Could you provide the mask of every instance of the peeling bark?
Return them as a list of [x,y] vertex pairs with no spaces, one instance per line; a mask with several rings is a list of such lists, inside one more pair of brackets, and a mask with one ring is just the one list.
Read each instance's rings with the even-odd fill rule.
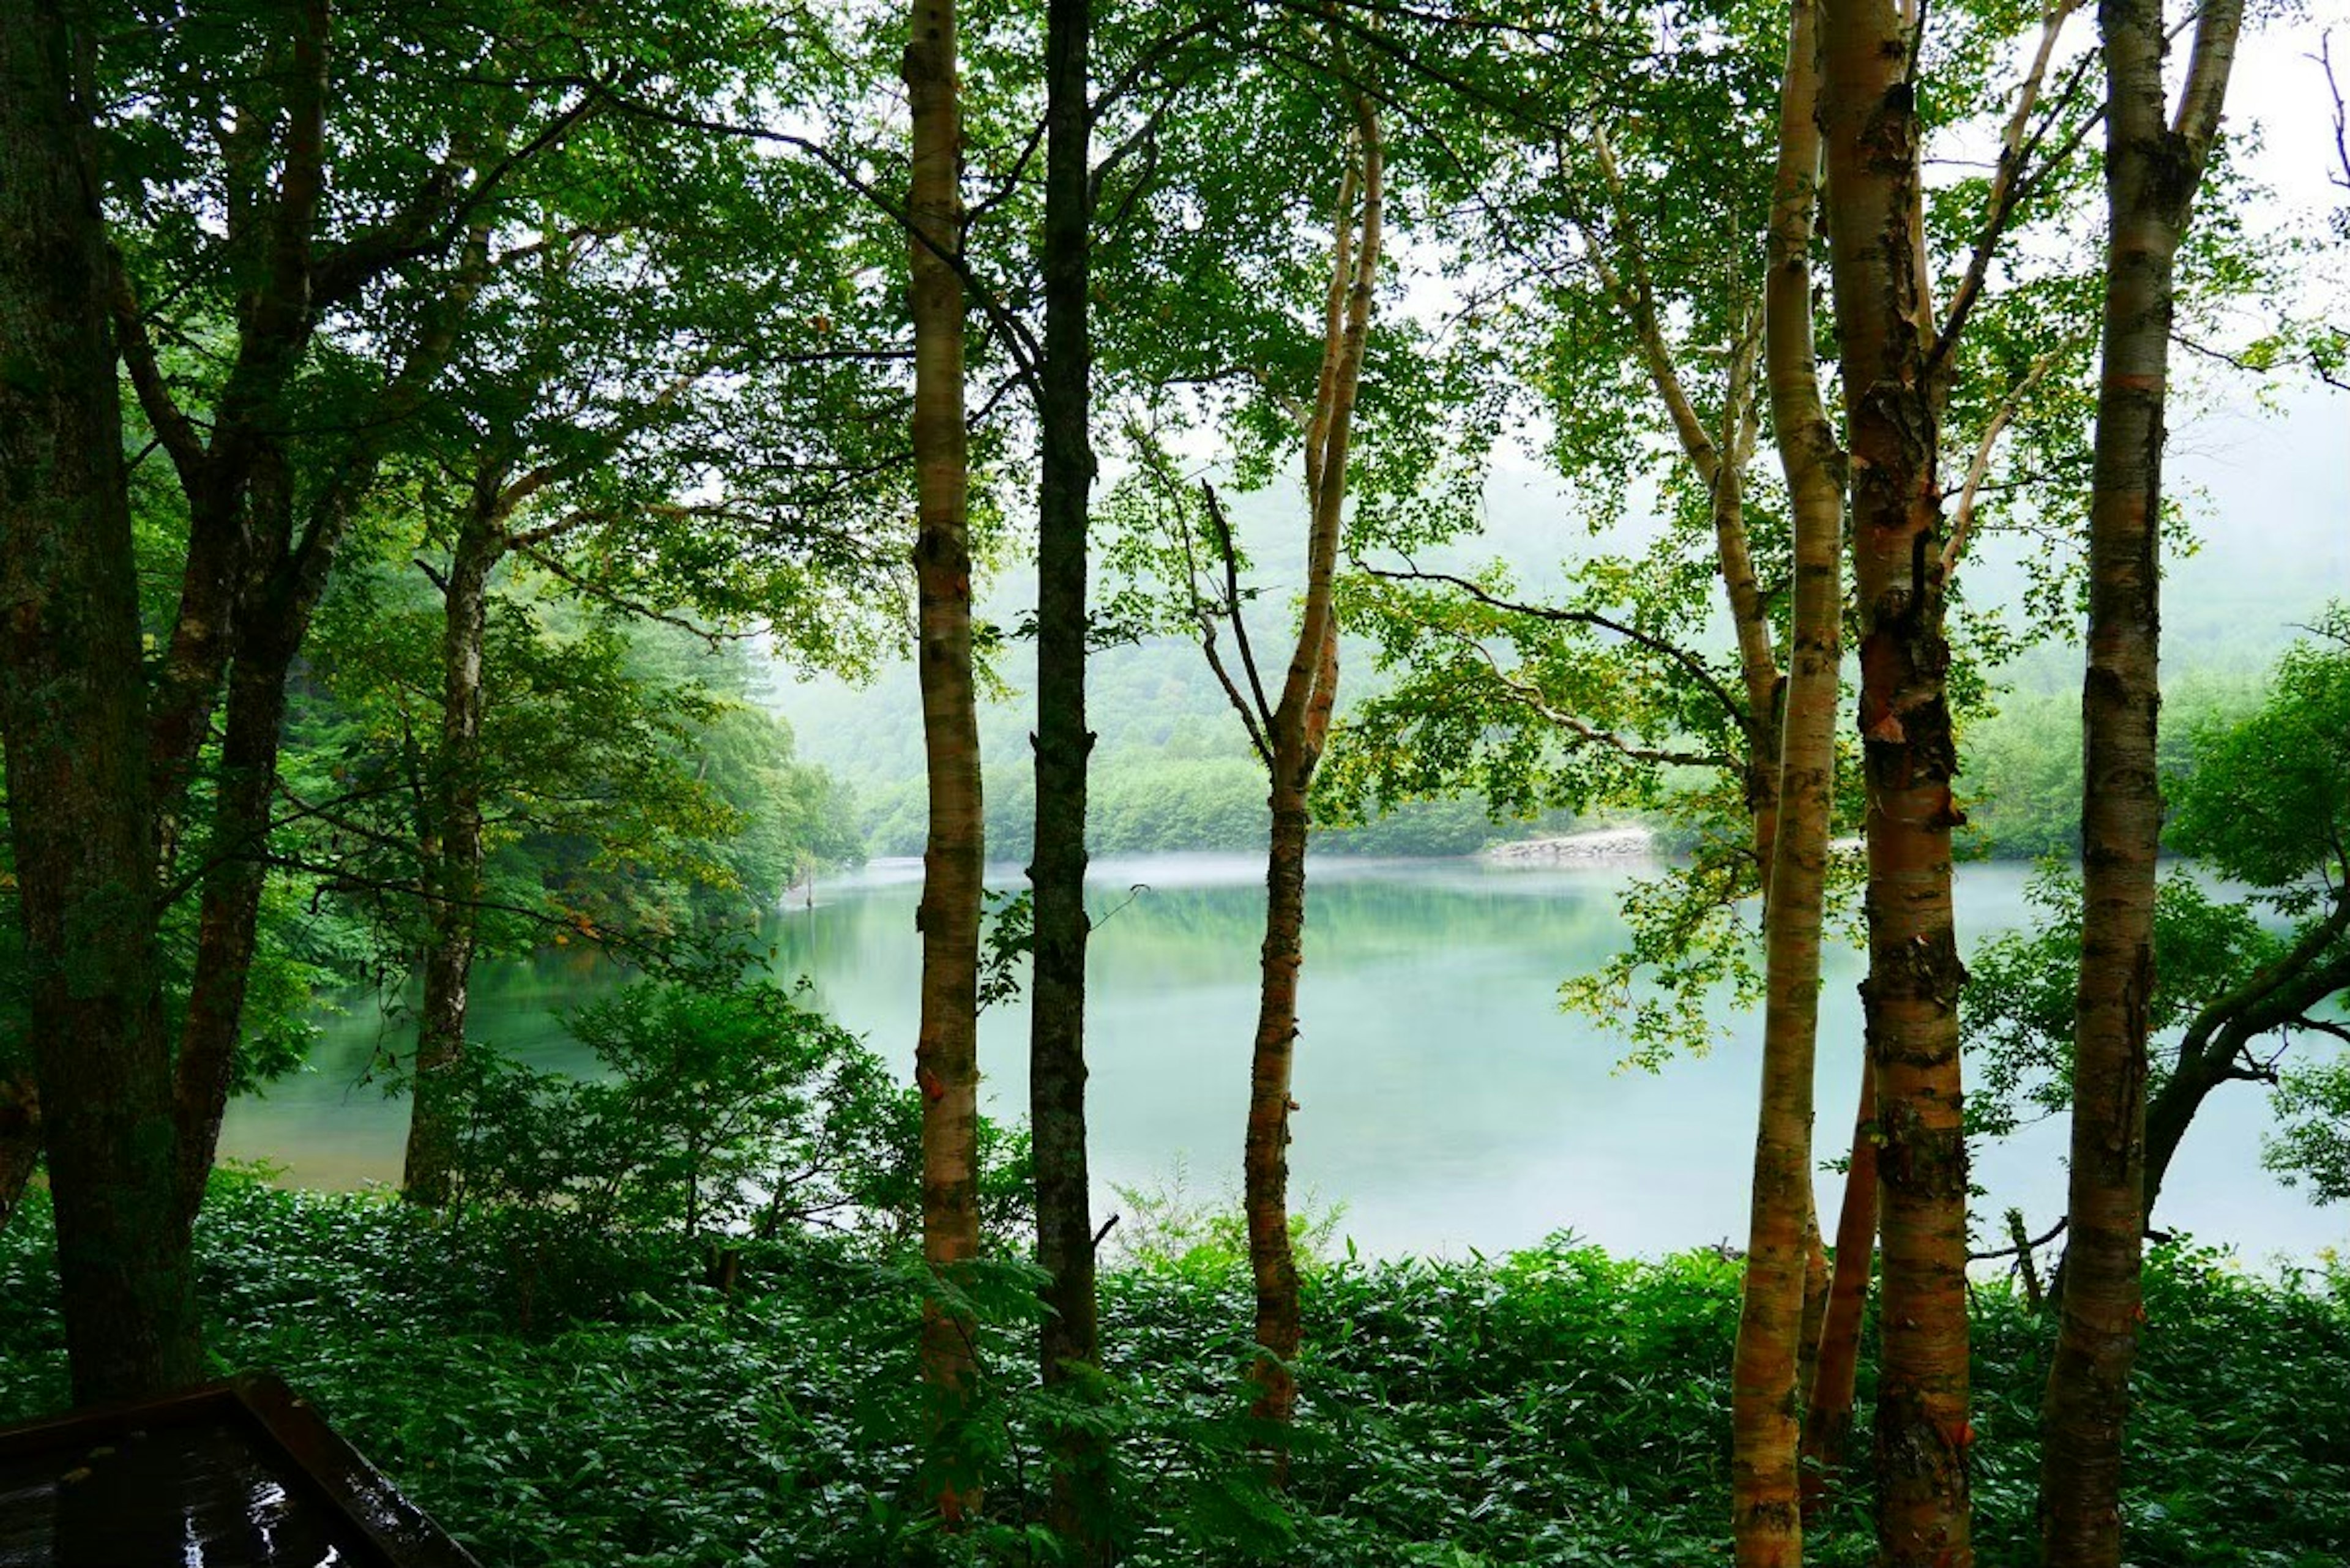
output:
[[2202,10],[2178,125],[2166,125],[2161,0],[2104,0],[2099,16],[2107,79],[2106,180],[2109,219],[2101,375],[2090,513],[2090,604],[2084,691],[2083,940],[2078,973],[2066,1251],[2058,1339],[2043,1404],[2040,1515],[2043,1561],[2053,1568],[2119,1568],[2123,1548],[2120,1503],[2123,1432],[2141,1310],[2141,1249],[2147,1194],[2147,1016],[2155,979],[2153,934],[2162,809],[2158,759],[2158,544],[2163,420],[2176,258],[2217,122],[2241,16],[2241,0],[2214,0]]
[[1948,665],[1938,462],[1940,367],[1924,259],[1918,117],[1909,16],[1888,0],[1824,0],[1823,110],[1835,301],[1846,402],[1856,585],[1858,597],[1870,968],[1861,989],[1877,1099],[1882,1245],[1882,1351],[1875,1429],[1881,1561],[1889,1568],[1970,1568],[1971,1547],[1968,1341],[1965,1288],[1967,1188],[1957,1006],[1963,978],[1952,919],[1950,833],[1962,820],[1950,793],[1956,761],[1944,682]]
[[1367,97],[1357,98],[1356,167],[1344,178],[1326,322],[1325,355],[1304,455],[1311,514],[1305,610],[1279,701],[1263,721],[1270,785],[1266,933],[1262,949],[1259,1016],[1252,1050],[1251,1085],[1243,1158],[1243,1199],[1255,1298],[1255,1338],[1264,1353],[1253,1366],[1256,1416],[1281,1423],[1291,1419],[1297,1397],[1293,1365],[1302,1343],[1302,1312],[1289,1226],[1286,1162],[1305,908],[1307,794],[1327,733],[1339,674],[1334,589],[1346,485],[1346,467],[1382,240],[1383,151],[1378,118]]

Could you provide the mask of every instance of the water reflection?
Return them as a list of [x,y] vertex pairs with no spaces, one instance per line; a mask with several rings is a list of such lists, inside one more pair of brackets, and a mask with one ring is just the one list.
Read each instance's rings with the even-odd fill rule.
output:
[[[1615,907],[1627,870],[1317,860],[1309,901],[1292,1166],[1296,1189],[1347,1205],[1344,1230],[1367,1252],[1500,1251],[1565,1228],[1618,1251],[1658,1251],[1743,1235],[1760,1022],[1742,1020],[1725,1048],[1655,1074],[1614,1072],[1621,1044],[1556,1011],[1557,981],[1601,961],[1622,939]],[[1104,860],[1094,867],[1089,1047],[1094,1160],[1102,1214],[1119,1207],[1113,1186],[1153,1184],[1181,1163],[1205,1197],[1236,1183],[1263,906],[1261,863],[1237,856]],[[783,910],[769,933],[779,977],[808,976],[816,1000],[892,1061],[910,1064],[919,1001],[918,864],[900,861],[820,886],[814,907]],[[413,1023],[362,998],[329,1023],[310,1074],[232,1109],[224,1152],[280,1160],[296,1181],[341,1188],[397,1176],[405,1110],[366,1079],[367,1065],[387,1036],[403,1043]],[[2279,1249],[2303,1255],[2344,1239],[2345,1222],[2280,1186],[2257,1167],[2265,1104],[2249,1089],[2215,1096],[2181,1154],[2159,1220],[2261,1256]],[[608,990],[613,971],[575,954],[484,968],[475,985],[474,1031],[538,1066],[580,1068],[586,1057],[547,1014]],[[1857,1085],[1859,955],[1831,952],[1824,988],[1818,1123],[1825,1146],[1847,1128]],[[2048,1124],[1987,1153],[1975,1175],[1991,1191],[1980,1214],[2021,1203],[2038,1228],[2063,1205],[2062,1127]],[[993,1115],[1015,1117],[1025,1110],[1026,1005],[1015,1000],[982,1019],[983,1091]],[[1970,865],[1960,871],[1958,916],[1967,942],[2022,922],[2023,867]],[[1020,886],[1017,868],[999,867],[990,885]]]

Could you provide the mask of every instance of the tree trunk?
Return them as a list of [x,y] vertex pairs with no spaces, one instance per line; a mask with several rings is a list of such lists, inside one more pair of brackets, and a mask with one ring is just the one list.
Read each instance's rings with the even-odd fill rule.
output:
[[1732,1524],[1736,1559],[1742,1568],[1786,1568],[1803,1560],[1798,1460],[1808,1265],[1817,1239],[1812,1188],[1811,1137],[1825,881],[1835,768],[1839,684],[1843,497],[1835,472],[1835,444],[1817,385],[1807,261],[1817,195],[1816,21],[1807,0],[1796,0],[1791,20],[1765,297],[1766,357],[1774,424],[1793,509],[1795,576],[1774,835],[1765,898],[1766,1009],[1750,1235],[1733,1375]]
[[2090,514],[2090,603],[2084,693],[2083,940],[2078,973],[2065,1282],[2043,1409],[2040,1513],[2043,1562],[2053,1568],[2117,1568],[2122,1552],[2120,1501],[2123,1430],[2141,1311],[2140,1275],[2146,1178],[2147,1008],[2155,981],[2153,929],[2162,808],[2158,767],[2158,522],[2164,406],[2174,286],[2173,265],[2223,98],[2241,10],[2239,0],[2216,0],[2202,11],[2178,128],[2167,126],[2162,66],[2166,37],[2160,0],[2106,0],[2099,12],[2107,78],[2106,179],[2109,217],[2101,376]]
[[[1084,1016],[1088,919],[1084,903],[1087,763],[1094,738],[1087,727],[1087,526],[1094,460],[1089,437],[1090,106],[1087,94],[1092,0],[1050,0],[1047,9],[1044,358],[1039,368],[1040,475],[1035,761],[1031,1095],[1039,1264],[1047,1273],[1038,1345],[1045,1386],[1066,1388],[1100,1361],[1087,1138]],[[1055,1476],[1051,1522],[1084,1563],[1107,1561],[1099,1542],[1109,1501],[1106,1448],[1097,1436],[1074,1425],[1057,1439],[1063,1462]]]
[[1970,1568],[1968,1331],[1965,1288],[1967,1183],[1956,1007],[1962,981],[1951,911],[1950,829],[1961,820],[1950,793],[1957,764],[1943,681],[1948,664],[1937,455],[1936,335],[1923,260],[1918,118],[1911,70],[1914,25],[1890,0],[1825,0],[1823,110],[1835,296],[1848,421],[1856,577],[1861,623],[1861,733],[1865,758],[1870,967],[1862,992],[1877,1096],[1882,1214],[1882,1354],[1876,1424],[1880,1547],[1887,1568]]
[[0,1231],[4,1231],[16,1211],[40,1157],[42,1137],[37,1086],[30,1075],[0,1077]]
[[88,105],[74,100],[78,45],[55,4],[28,4],[0,16],[0,333],[10,364],[0,382],[0,706],[19,910],[26,943],[31,1042],[56,1218],[66,1334],[74,1397],[81,1402],[141,1397],[194,1379],[203,1366],[186,1220],[175,1198],[169,1048],[161,1006],[140,634],[115,363],[102,282],[110,275],[88,153]]
[[443,589],[443,712],[427,854],[431,921],[401,1192],[409,1201],[437,1209],[447,1204],[463,1110],[457,1102],[456,1074],[463,1063],[484,854],[480,741],[489,576],[505,550],[506,538],[494,515],[500,508],[499,473],[484,472],[459,533]]
[[1825,1314],[1821,1328],[1814,1377],[1804,1421],[1802,1475],[1804,1510],[1807,1522],[1815,1517],[1825,1502],[1827,1481],[1842,1465],[1852,1417],[1862,1324],[1874,1258],[1878,1201],[1877,1147],[1874,1137],[1875,1090],[1873,1064],[1864,1052],[1859,1100],[1835,1237],[1834,1264]]
[[[929,819],[923,891],[917,918],[923,942],[917,1078],[921,1093],[924,1259],[943,1273],[975,1257],[980,1244],[976,1179],[977,980],[983,863],[983,825],[972,658],[963,369],[963,296],[959,271],[962,213],[958,179],[961,147],[954,0],[915,0],[904,65],[913,128],[910,307],[916,336],[916,381],[912,424],[919,518],[914,555],[919,601],[919,662],[928,779]],[[951,1428],[971,1392],[975,1372],[969,1324],[934,1297],[924,1307],[921,1360],[942,1428]],[[976,1492],[951,1465],[938,1495],[941,1514],[953,1524],[976,1502]]]
[[1288,1223],[1286,1157],[1305,909],[1308,794],[1334,710],[1338,667],[1334,592],[1353,411],[1361,372],[1382,235],[1383,153],[1377,117],[1367,98],[1357,97],[1354,159],[1342,181],[1322,368],[1305,445],[1305,482],[1311,513],[1305,609],[1279,700],[1262,725],[1270,784],[1266,932],[1262,950],[1260,1010],[1253,1043],[1244,1158],[1243,1197],[1255,1297],[1255,1339],[1263,1351],[1252,1371],[1258,1388],[1254,1415],[1283,1423],[1294,1416],[1297,1389],[1291,1367],[1302,1343],[1302,1308]]
[[1294,753],[1286,757],[1287,776],[1276,779],[1271,795],[1266,931],[1262,949],[1260,1012],[1253,1044],[1244,1161],[1244,1201],[1254,1287],[1256,1343],[1271,1355],[1256,1363],[1257,1415],[1285,1422],[1294,1413],[1296,1391],[1291,1366],[1302,1345],[1302,1314],[1296,1269],[1288,1226],[1286,1154],[1304,918],[1308,818],[1305,791],[1296,783],[1301,759]]
[[180,1200],[190,1223],[201,1205],[234,1074],[244,999],[256,945],[288,675],[316,600],[302,597],[290,572],[261,564],[281,557],[291,532],[292,479],[287,457],[276,444],[255,467],[250,504],[265,542],[241,597],[238,645],[228,673],[220,767],[199,915],[194,971],[173,1075]]

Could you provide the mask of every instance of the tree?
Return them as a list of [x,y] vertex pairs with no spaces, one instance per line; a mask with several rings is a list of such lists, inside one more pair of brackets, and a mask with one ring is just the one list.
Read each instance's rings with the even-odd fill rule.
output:
[[[1036,1172],[1037,1261],[1048,1276],[1039,1334],[1041,1371],[1046,1388],[1067,1388],[1100,1364],[1085,1108],[1085,963],[1089,920],[1084,905],[1088,758],[1094,741],[1086,721],[1088,518],[1093,473],[1089,279],[1093,219],[1089,67],[1093,18],[1090,0],[1049,0],[1046,9],[1045,202],[1042,266],[1045,285],[1044,356],[1035,371],[1041,464],[1037,547],[1035,789],[1030,1123]],[[1054,1481],[1054,1524],[1087,1562],[1105,1561],[1098,1536],[1108,1506],[1107,1457],[1097,1438],[1075,1423],[1061,1440],[1066,1457]]]
[[[651,618],[669,614],[630,592],[648,573],[625,563],[646,553],[685,563],[713,556],[726,566],[656,572],[651,587],[721,626],[763,616],[787,647],[811,643],[811,629],[788,624],[808,607],[795,580],[817,569],[829,578],[827,663],[847,662],[861,640],[848,612],[876,576],[864,538],[877,475],[856,473],[858,414],[886,401],[862,381],[890,349],[852,342],[837,318],[819,340],[783,312],[790,300],[831,290],[839,212],[816,199],[837,189],[800,190],[786,230],[768,208],[737,212],[736,186],[767,197],[721,141],[650,205],[600,188],[584,213],[548,209],[532,239],[502,256],[479,306],[505,329],[465,358],[463,389],[441,409],[444,429],[419,438],[417,461],[443,471],[426,494],[452,503],[453,524],[429,527],[447,539],[446,570],[419,560],[445,604],[439,745],[430,769],[434,797],[421,820],[423,887],[431,912],[403,1193],[430,1207],[442,1200],[459,1108],[445,1088],[462,1054],[482,867],[482,661],[492,574],[518,554],[577,594]],[[825,450],[820,477],[804,477],[791,419],[777,419],[777,402],[808,422],[829,412],[848,433]],[[768,384],[764,400],[729,393],[732,383],[754,375]],[[731,468],[713,475],[712,455],[723,446]]]
[[[67,134],[93,141],[85,189],[100,230],[97,283],[142,427],[115,432],[169,470],[180,545],[164,571],[177,587],[151,631],[157,655],[140,705],[146,784],[104,804],[126,821],[104,831],[147,843],[162,898],[133,901],[118,942],[130,954],[152,950],[160,924],[193,898],[193,958],[172,1044],[137,1049],[108,1071],[167,1073],[168,1124],[145,1127],[141,1147],[168,1148],[182,1219],[155,1231],[170,1251],[201,1199],[226,1097],[242,1075],[239,1047],[261,931],[286,682],[340,550],[400,436],[428,410],[466,334],[504,223],[533,211],[531,183],[586,147],[611,171],[636,150],[586,135],[609,92],[650,80],[680,99],[707,91],[744,40],[732,12],[688,1],[612,23],[549,19],[527,1],[463,12],[399,6],[336,16],[323,0],[275,0],[271,5],[199,5],[158,24],[81,33]],[[103,639],[139,644],[138,602],[98,599],[90,613],[131,618]],[[41,1094],[53,1140],[82,1115]],[[127,1116],[153,1109],[144,1088],[117,1097]],[[51,1170],[70,1188],[78,1156]]]
[[[2152,912],[2152,981],[2143,1003],[2149,1040],[2140,1215],[2153,1224],[2168,1168],[2204,1102],[2228,1082],[2278,1083],[2284,1051],[2297,1036],[2333,1032],[2324,1007],[2350,983],[2350,872],[2342,866],[2338,841],[2350,816],[2350,774],[2332,740],[2350,719],[2350,618],[2336,606],[2279,662],[2262,706],[2248,714],[2210,716],[2189,734],[2182,764],[2164,774],[2170,813],[2164,846],[2188,863],[2158,881]],[[2032,929],[1994,939],[1981,949],[1969,982],[1969,1048],[1984,1064],[1984,1092],[1970,1100],[1969,1128],[1973,1137],[2006,1135],[2028,1115],[2062,1113],[2072,1105],[2079,957],[2085,912],[2079,877],[2050,867],[2033,881],[2029,896],[2043,912]],[[2233,898],[2216,891],[2214,882],[2250,889]]]
[[[962,151],[954,0],[915,0],[903,70],[912,114],[910,304],[916,349],[912,436],[920,514],[914,554],[920,609],[918,657],[929,779],[929,829],[919,924],[922,936],[921,1011],[916,1075],[923,1099],[923,1257],[944,1279],[977,1255],[980,1239],[976,1184],[978,956],[984,843],[973,672],[963,360],[962,205],[959,187]],[[972,1389],[976,1370],[968,1319],[941,1293],[925,1300],[921,1362],[941,1421],[951,1425]],[[937,1490],[941,1514],[952,1526],[977,1502],[962,1479],[950,1472]]]
[[2242,10],[2237,0],[2212,0],[2202,7],[2176,119],[2169,118],[2162,67],[2168,35],[2160,0],[2116,0],[2099,8],[2106,79],[2107,265],[2095,482],[2089,501],[2090,594],[2084,694],[2083,935],[2078,969],[2066,1266],[2059,1334],[2043,1407],[2040,1503],[2043,1560],[2054,1568],[2119,1568],[2122,1435],[2139,1325],[2149,1005],[2162,805],[2158,774],[2158,528],[2165,399],[2178,252],[2219,124]]
[[1870,966],[1863,994],[1877,1108],[1883,1265],[1880,1369],[1876,1426],[1879,1541],[1887,1568],[1966,1568],[1970,1563],[1966,1189],[1956,1020],[1961,971],[1950,911],[1950,831],[1960,818],[1950,788],[1957,769],[1944,679],[1949,666],[1936,435],[1948,377],[1926,267],[1915,26],[1892,0],[1827,0],[1822,10],[1824,131],[1835,305],[1852,475],[1853,543],[1859,618]]
[[[1302,1345],[1302,1306],[1290,1231],[1286,1153],[1305,909],[1308,796],[1336,702],[1339,651],[1333,596],[1341,543],[1347,461],[1383,234],[1384,162],[1379,120],[1368,93],[1358,89],[1337,208],[1332,272],[1326,309],[1323,360],[1313,409],[1305,429],[1305,476],[1310,515],[1304,608],[1278,699],[1269,703],[1250,658],[1248,695],[1220,668],[1222,681],[1247,725],[1269,779],[1268,902],[1243,1160],[1243,1195],[1255,1296],[1257,1415],[1277,1423],[1290,1420],[1297,1399],[1293,1364]],[[1231,560],[1231,533],[1211,490],[1206,495],[1225,558]]]
[[0,388],[0,587],[9,609],[0,648],[0,731],[5,732],[12,840],[30,983],[33,1061],[57,1215],[59,1267],[75,1396],[81,1403],[139,1397],[195,1378],[202,1368],[186,1210],[176,1189],[171,1128],[170,1050],[161,1015],[154,914],[159,899],[148,812],[146,711],[111,327],[103,283],[109,275],[90,143],[89,39],[58,5],[13,6],[0,23],[0,311],[10,364]]
[[[2223,940],[2201,932],[2174,945],[2157,929],[2157,975],[2161,987],[2180,974],[2210,978],[2186,993],[2196,998],[2172,1075],[2155,1087],[2147,1113],[2146,1206],[2150,1212],[2170,1158],[2202,1098],[2221,1082],[2274,1075],[2277,1053],[2255,1054],[2255,1043],[2344,1033],[2337,1009],[2350,979],[2350,763],[2336,741],[2350,724],[2350,607],[2336,601],[2280,660],[2262,707],[2235,722],[2210,722],[2194,735],[2195,767],[2169,788],[2176,804],[2169,840],[2176,848],[2254,891],[2244,903],[2215,911]],[[2269,1157],[2272,1166],[2321,1171],[2329,1140],[2322,1113],[2341,1102],[2339,1065],[2312,1065],[2283,1073],[2277,1107],[2287,1127]],[[2314,1190],[2331,1197],[2339,1185],[2319,1176]],[[2281,932],[2269,929],[2278,916],[2290,924]],[[2199,965],[2224,956],[2226,967]]]
[[1757,830],[1757,853],[1768,856],[1764,920],[1766,1007],[1751,1229],[1733,1378],[1732,1524],[1739,1563],[1776,1566],[1802,1562],[1803,1526],[1799,1472],[1805,1331],[1818,1324],[1806,1312],[1806,1262],[1817,1241],[1812,1194],[1811,1131],[1823,922],[1839,711],[1844,500],[1836,442],[1820,390],[1813,331],[1810,264],[1821,157],[1817,15],[1810,0],[1797,0],[1791,11],[1765,294],[1766,351],[1773,428],[1794,514],[1794,588],[1780,752],[1773,831]]

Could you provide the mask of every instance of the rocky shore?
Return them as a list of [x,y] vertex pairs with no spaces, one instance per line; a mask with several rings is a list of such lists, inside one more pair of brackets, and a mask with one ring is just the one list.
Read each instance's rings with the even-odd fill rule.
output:
[[1518,841],[1492,846],[1482,852],[1485,858],[1497,864],[1535,866],[1612,864],[1648,861],[1658,858],[1653,834],[1647,827],[1628,826],[1584,831],[1564,836]]

